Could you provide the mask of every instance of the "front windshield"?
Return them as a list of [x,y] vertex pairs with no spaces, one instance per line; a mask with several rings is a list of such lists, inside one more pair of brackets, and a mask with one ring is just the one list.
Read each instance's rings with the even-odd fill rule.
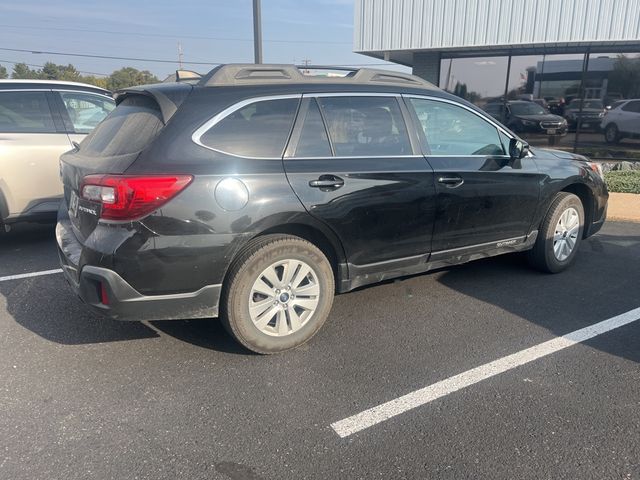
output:
[[523,103],[514,103],[510,105],[511,110],[514,115],[542,115],[547,114],[546,110],[538,104],[531,102],[527,102]]

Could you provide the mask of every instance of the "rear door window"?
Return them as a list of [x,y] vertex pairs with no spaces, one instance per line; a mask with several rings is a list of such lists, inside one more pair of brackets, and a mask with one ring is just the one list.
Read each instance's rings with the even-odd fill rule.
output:
[[409,155],[413,153],[409,138],[399,105],[395,97],[338,96],[319,98],[329,134],[336,156],[372,156]]
[[83,155],[103,157],[109,157],[137,153],[147,147],[163,127],[162,116],[158,105],[152,98],[141,95],[133,95],[125,98],[81,143],[81,150]]
[[77,92],[59,92],[62,99],[71,124],[71,131],[78,133],[88,133],[96,127],[98,123],[104,119],[109,113],[115,109],[115,102],[111,98],[101,95]]
[[0,92],[0,132],[9,133],[55,133],[56,131],[52,114],[45,92],[8,91],[10,92]]
[[310,101],[309,108],[307,112],[296,148],[294,156],[299,157],[327,157],[332,155],[331,147],[329,141],[326,130],[316,99],[312,98]]
[[300,98],[287,98],[283,99],[261,100],[248,104],[231,113],[215,124],[200,137],[199,142],[209,148],[222,152],[243,157],[266,158],[281,158],[290,133]]

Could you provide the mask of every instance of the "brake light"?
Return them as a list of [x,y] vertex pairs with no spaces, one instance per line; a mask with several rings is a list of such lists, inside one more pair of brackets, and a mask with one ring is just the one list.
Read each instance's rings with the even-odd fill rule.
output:
[[117,175],[90,175],[84,178],[81,189],[81,198],[102,204],[101,219],[128,221],[140,218],[156,210],[163,205],[189,185],[193,178],[191,175],[141,176]]
[[108,293],[104,282],[100,282],[100,300],[103,305],[109,305],[110,303]]

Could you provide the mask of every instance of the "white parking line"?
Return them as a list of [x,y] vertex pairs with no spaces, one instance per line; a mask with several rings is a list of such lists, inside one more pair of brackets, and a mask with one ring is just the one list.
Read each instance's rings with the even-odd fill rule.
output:
[[331,424],[332,428],[340,437],[344,438],[396,416],[491,377],[502,373],[587,340],[640,319],[640,308],[636,308],[623,314],[545,342],[472,369],[410,393]]
[[13,275],[0,277],[0,282],[5,281],[27,278],[53,274],[62,273],[62,269],[54,269],[48,270],[43,271],[20,274]]

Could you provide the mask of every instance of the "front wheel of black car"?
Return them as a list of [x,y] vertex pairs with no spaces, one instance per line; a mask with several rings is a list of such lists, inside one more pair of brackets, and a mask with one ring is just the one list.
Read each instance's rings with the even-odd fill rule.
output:
[[560,192],[555,197],[541,226],[533,249],[528,252],[528,258],[531,265],[540,270],[551,273],[557,273],[569,267],[575,259],[582,237],[584,226],[584,209],[581,201],[576,195],[566,192]]
[[265,235],[250,242],[232,263],[228,277],[223,289],[221,305],[221,319],[228,332],[241,344],[252,351],[263,354],[277,353],[295,348],[308,341],[323,325],[331,309],[335,288],[333,272],[330,263],[320,249],[304,239],[287,235]]

